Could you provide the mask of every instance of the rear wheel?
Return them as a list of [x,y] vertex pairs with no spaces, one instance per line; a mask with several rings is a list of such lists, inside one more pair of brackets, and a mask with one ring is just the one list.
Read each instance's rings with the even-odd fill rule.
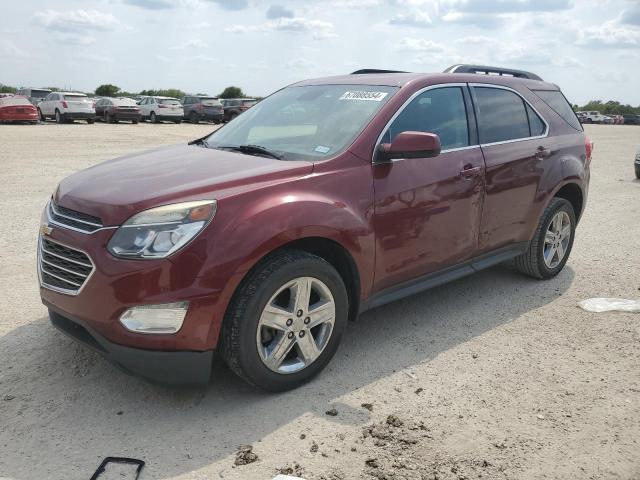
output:
[[175,120],[174,121],[175,124],[179,124],[183,121],[181,119],[177,119]]
[[104,117],[104,119],[105,123],[112,123],[112,118],[109,112],[105,112]]
[[515,266],[519,271],[535,278],[546,279],[556,276],[563,268],[567,261],[573,245],[576,222],[575,214],[571,203],[561,198],[553,198],[543,213],[533,238],[527,250],[520,256],[514,259]]
[[60,112],[60,111],[56,109],[55,112],[55,119],[56,123],[61,124],[65,121],[63,116]]
[[151,124],[152,123],[158,123],[158,120],[156,115],[155,112],[151,112],[150,117]]
[[92,124],[94,123],[94,119],[92,118],[90,118],[86,120],[87,124]]
[[199,122],[198,116],[196,112],[191,112],[189,116],[189,119],[190,123],[194,124],[198,124]]
[[133,119],[135,120],[132,120],[133,125],[134,124],[138,124],[138,120],[137,119]]
[[44,122],[45,120],[46,122],[46,117],[45,117],[39,107],[37,110],[37,111],[40,121]]
[[338,272],[322,258],[298,250],[285,250],[268,257],[245,279],[234,296],[224,320],[221,341],[221,353],[226,362],[235,373],[250,384],[269,391],[284,391],[298,387],[320,372],[329,362],[336,351],[347,323],[348,309],[348,298],[345,285]]

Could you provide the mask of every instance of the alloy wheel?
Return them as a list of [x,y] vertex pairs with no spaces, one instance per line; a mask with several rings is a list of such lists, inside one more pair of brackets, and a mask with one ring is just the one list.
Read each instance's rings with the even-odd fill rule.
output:
[[556,268],[563,260],[567,252],[571,236],[571,221],[569,216],[565,211],[561,210],[555,214],[547,228],[545,235],[543,254],[545,265],[550,269]]
[[335,301],[327,285],[318,279],[311,277],[299,277],[283,285],[270,299],[264,308],[259,320],[256,339],[259,355],[265,366],[277,373],[288,374],[297,372],[307,367],[319,357],[331,338],[335,321]]

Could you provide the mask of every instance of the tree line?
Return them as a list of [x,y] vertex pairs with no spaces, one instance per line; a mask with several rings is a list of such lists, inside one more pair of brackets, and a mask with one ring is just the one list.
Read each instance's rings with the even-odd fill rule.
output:
[[[162,89],[148,89],[137,92],[128,92],[113,84],[103,84],[96,88],[94,92],[84,92],[99,96],[110,97],[123,96],[128,97],[139,96],[163,96],[179,98],[183,97],[187,94],[181,90],[176,88]],[[222,92],[215,96],[219,98],[241,98],[248,97],[240,87],[230,86],[225,88]],[[16,93],[18,88],[0,83],[0,93]],[[61,91],[65,90],[57,87],[44,87],[53,91]],[[198,93],[196,95],[204,96],[208,94]]]

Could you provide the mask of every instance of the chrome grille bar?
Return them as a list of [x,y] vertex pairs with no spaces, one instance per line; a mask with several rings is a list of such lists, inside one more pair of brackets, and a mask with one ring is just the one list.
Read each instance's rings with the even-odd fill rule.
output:
[[94,265],[90,258],[85,252],[62,244],[45,237],[40,237],[38,252],[38,270],[41,286],[57,292],[69,295],[77,295],[94,271]]

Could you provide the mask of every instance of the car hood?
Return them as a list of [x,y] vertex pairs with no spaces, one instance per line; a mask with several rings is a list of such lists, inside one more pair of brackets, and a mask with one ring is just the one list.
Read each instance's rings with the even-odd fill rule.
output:
[[197,199],[220,199],[258,185],[281,181],[310,174],[314,164],[304,161],[284,161],[232,152],[206,148],[194,145],[177,145],[129,155],[107,161],[69,176],[60,183],[54,195],[55,204],[80,212],[100,217],[105,226],[120,225],[133,214],[152,207],[172,203]]

